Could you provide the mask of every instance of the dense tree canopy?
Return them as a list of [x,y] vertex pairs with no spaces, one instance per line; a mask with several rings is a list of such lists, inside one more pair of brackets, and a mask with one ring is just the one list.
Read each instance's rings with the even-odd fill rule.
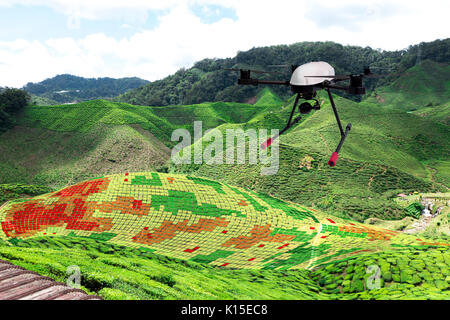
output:
[[[234,72],[223,70],[225,68],[235,68],[248,67],[285,72],[279,75],[263,75],[258,77],[264,79],[286,80],[290,74],[288,68],[275,69],[268,66],[276,64],[301,64],[313,61],[326,61],[334,67],[337,74],[360,73],[366,65],[372,67],[374,72],[399,74],[423,60],[428,59],[438,62],[450,62],[450,38],[411,46],[405,50],[393,51],[382,51],[368,47],[346,46],[332,42],[303,42],[290,45],[282,45],[256,48],[243,52],[239,52],[234,58],[220,59],[205,59],[195,63],[191,69],[181,69],[173,75],[167,77],[121,95],[117,100],[139,105],[150,105],[161,106],[165,105],[198,103],[208,101],[231,101],[244,102],[251,97],[256,95],[261,88],[250,86],[240,86],[236,84],[238,75]],[[394,79],[386,78],[365,80],[366,88],[370,91],[377,85],[384,84]],[[283,97],[287,97],[290,93],[288,88],[282,87],[273,87],[274,92]],[[346,96],[354,100],[356,96]]]
[[4,111],[9,114],[15,114],[19,112],[22,108],[28,104],[30,100],[30,96],[26,91],[18,89],[12,88],[5,88],[0,94],[0,108]]
[[30,101],[30,96],[26,91],[18,89],[10,88],[0,89],[0,132],[5,130],[11,127],[14,123],[14,118]]
[[119,79],[107,78],[86,78],[65,74],[56,76],[38,83],[28,83],[23,89],[30,93],[46,99],[50,99],[59,103],[67,103],[77,101],[81,101],[102,98],[111,98],[119,95],[129,90],[137,88],[148,83],[148,81],[138,78],[123,78]]

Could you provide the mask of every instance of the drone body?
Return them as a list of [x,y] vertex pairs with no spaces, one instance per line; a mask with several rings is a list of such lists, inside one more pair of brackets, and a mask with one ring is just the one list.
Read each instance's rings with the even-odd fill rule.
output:
[[[300,120],[302,114],[308,113],[312,110],[320,110],[320,103],[315,98],[318,90],[325,89],[328,93],[331,104],[341,135],[341,139],[335,151],[330,158],[328,164],[333,167],[336,163],[338,158],[338,154],[352,126],[349,122],[344,131],[333,99],[331,94],[330,89],[344,90],[351,94],[365,94],[365,89],[362,82],[363,76],[371,76],[370,68],[365,68],[363,74],[355,74],[340,76],[335,75],[335,70],[328,62],[319,61],[317,62],[310,62],[299,66],[291,65],[292,72],[290,81],[278,81],[262,80],[251,78],[251,72],[260,73],[274,73],[269,72],[239,69],[240,73],[238,84],[245,85],[257,85],[262,84],[283,85],[290,86],[292,92],[297,94],[287,125],[280,131],[278,135],[270,138],[260,146],[264,149],[269,146],[277,137],[285,132]],[[298,110],[300,115],[293,119],[293,117],[300,99],[309,100],[313,100],[316,102],[313,106],[307,102],[300,104]],[[349,80],[349,86],[341,86],[335,85],[336,82]],[[231,71],[237,69],[227,69]]]
[[[313,62],[307,63],[297,67],[293,72],[290,80],[291,90],[295,92],[300,91],[304,88],[309,88],[305,90],[307,90],[315,85],[323,83],[326,80],[331,81],[335,75],[335,72],[332,66],[325,62],[320,61],[318,62]],[[328,75],[330,77],[321,77],[324,75]]]

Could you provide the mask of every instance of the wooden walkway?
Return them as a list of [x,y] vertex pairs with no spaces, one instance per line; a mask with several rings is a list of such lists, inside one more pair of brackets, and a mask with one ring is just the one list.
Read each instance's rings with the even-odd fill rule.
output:
[[57,282],[48,277],[41,276],[37,273],[12,264],[8,261],[0,260],[0,300],[102,300],[102,298],[98,296],[86,294],[83,290],[72,288],[63,283]]

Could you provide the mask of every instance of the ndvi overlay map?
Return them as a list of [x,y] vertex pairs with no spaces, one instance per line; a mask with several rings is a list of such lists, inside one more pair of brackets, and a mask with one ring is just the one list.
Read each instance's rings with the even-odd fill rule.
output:
[[430,241],[406,234],[333,217],[312,209],[240,188],[205,179],[180,175],[148,172],[111,175],[80,183],[55,192],[25,200],[11,201],[0,209],[0,238],[14,244],[31,237],[62,236],[89,238],[142,249],[159,254],[225,268],[281,269],[310,269],[332,262],[367,253],[428,246],[448,248],[448,243]]

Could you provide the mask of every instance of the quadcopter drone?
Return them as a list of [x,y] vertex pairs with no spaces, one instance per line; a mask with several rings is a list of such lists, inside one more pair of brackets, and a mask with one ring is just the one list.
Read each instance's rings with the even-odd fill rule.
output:
[[[251,72],[258,73],[277,73],[254,70],[236,69],[226,69],[240,72],[240,77],[237,84],[244,85],[257,85],[261,84],[280,85],[290,86],[292,92],[297,93],[296,98],[286,126],[277,135],[270,138],[260,146],[264,149],[271,145],[274,139],[275,139],[301,120],[302,114],[306,114],[313,110],[320,110],[320,104],[316,97],[318,90],[326,89],[339,129],[341,136],[340,142],[328,161],[329,166],[334,167],[338,159],[339,152],[353,124],[348,123],[344,132],[330,89],[342,90],[352,94],[360,95],[365,94],[365,89],[362,82],[364,76],[371,76],[373,75],[368,67],[364,68],[363,74],[340,75],[336,75],[333,67],[325,62],[320,61],[307,63],[299,66],[295,65],[291,65],[291,76],[290,81],[275,81],[255,79],[251,77]],[[307,100],[315,100],[314,106],[307,102],[301,103],[298,108],[300,115],[293,119],[298,103],[300,99]],[[341,86],[335,85],[336,82],[350,80],[349,86]]]

